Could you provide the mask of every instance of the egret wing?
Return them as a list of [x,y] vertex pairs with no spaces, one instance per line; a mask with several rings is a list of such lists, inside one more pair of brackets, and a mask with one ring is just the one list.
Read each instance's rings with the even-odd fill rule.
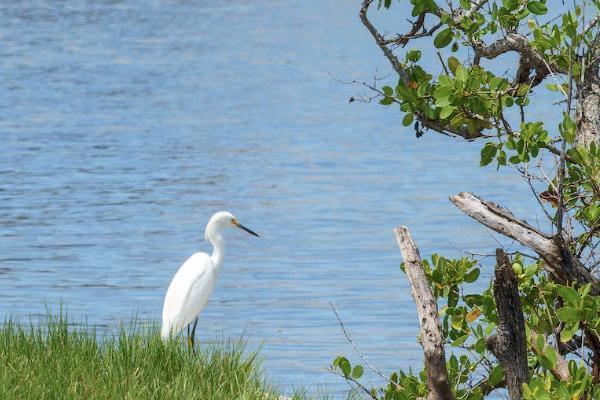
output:
[[209,256],[204,253],[195,253],[181,266],[171,282],[166,294],[163,311],[162,337],[167,338],[171,335],[176,335],[200,313],[208,301],[213,289],[214,283],[214,275],[212,267],[212,262]]

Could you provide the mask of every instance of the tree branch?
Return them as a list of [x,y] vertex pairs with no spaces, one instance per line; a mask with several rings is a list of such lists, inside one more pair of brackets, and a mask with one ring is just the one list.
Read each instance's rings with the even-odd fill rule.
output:
[[591,292],[595,295],[600,295],[600,284],[582,264],[565,248],[560,248],[552,237],[537,230],[524,221],[519,220],[509,211],[494,203],[479,198],[471,193],[463,192],[450,197],[451,202],[462,211],[485,226],[501,234],[513,239],[535,251],[546,262],[545,266],[557,281],[564,284],[575,282],[579,287],[591,282],[592,286]]
[[566,71],[554,64],[550,64],[544,59],[543,55],[537,52],[531,45],[527,37],[521,34],[512,32],[507,34],[504,38],[500,39],[493,43],[487,45],[482,41],[478,41],[471,43],[477,56],[488,59],[493,59],[503,54],[510,52],[517,52],[523,58],[525,63],[541,73],[549,74],[550,73],[561,73],[566,74]]
[[429,389],[429,400],[454,400],[449,381],[444,350],[442,330],[438,315],[437,303],[425,275],[420,256],[419,251],[414,242],[407,227],[401,226],[395,229],[396,240],[400,248],[404,260],[406,274],[411,286],[411,291],[419,316],[421,345],[424,351],[427,382]]
[[[392,40],[385,40],[384,38],[370,21],[367,14],[369,6],[372,4],[373,0],[363,0],[359,15],[361,21],[374,38],[376,43],[389,61],[401,80],[407,84],[409,81],[409,77],[396,56],[388,45],[396,42],[402,44],[406,43],[412,38],[410,37],[418,34],[412,34],[415,29],[419,30],[423,21],[424,23],[424,14],[421,15],[413,25],[412,30],[406,35],[402,35]],[[424,128],[431,129],[442,134],[459,136],[469,140],[484,136],[480,132],[470,132],[466,127],[451,127],[448,125],[443,125],[439,120],[429,119],[424,115],[417,113],[416,116]],[[430,30],[431,34],[441,26],[438,24]]]
[[399,61],[390,48],[388,48],[383,37],[373,25],[370,21],[367,16],[367,11],[373,0],[363,0],[362,6],[359,13],[359,17],[361,21],[372,35],[375,41],[391,64],[394,69],[398,74],[403,81],[407,81],[408,77],[406,73],[402,67]]

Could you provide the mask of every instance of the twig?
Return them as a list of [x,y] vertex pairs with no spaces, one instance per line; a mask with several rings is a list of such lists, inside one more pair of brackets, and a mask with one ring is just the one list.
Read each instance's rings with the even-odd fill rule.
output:
[[369,395],[369,397],[375,400],[378,400],[378,398],[372,394],[370,390],[350,376],[346,377],[346,376],[330,368],[329,371],[332,373],[345,379],[345,380],[353,383]]
[[350,343],[354,350],[360,358],[367,366],[371,370],[379,376],[397,388],[401,388],[398,384],[394,382],[387,377],[379,370],[372,365],[367,359],[354,342],[350,334],[347,330],[336,308],[331,301],[329,304],[335,315],[346,339]]

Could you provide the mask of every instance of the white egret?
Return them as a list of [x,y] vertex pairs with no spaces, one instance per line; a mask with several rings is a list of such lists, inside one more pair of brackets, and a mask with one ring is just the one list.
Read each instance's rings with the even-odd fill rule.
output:
[[[206,305],[213,291],[217,277],[222,266],[225,248],[225,243],[222,233],[225,228],[236,227],[258,237],[256,233],[240,224],[230,212],[218,212],[210,218],[205,230],[205,239],[213,245],[213,255],[209,255],[200,251],[194,254],[180,267],[170,284],[166,294],[163,309],[161,334],[164,340],[168,339],[179,334],[183,328],[187,326],[188,332],[188,344],[193,350],[195,330],[199,315]],[[194,321],[191,336],[189,332],[189,325]]]

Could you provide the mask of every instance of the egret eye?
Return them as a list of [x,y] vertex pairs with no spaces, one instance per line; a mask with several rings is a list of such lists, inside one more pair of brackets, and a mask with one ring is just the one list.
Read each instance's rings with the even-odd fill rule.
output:
[[230,224],[237,225],[237,220],[236,222],[235,218],[231,218],[230,222],[232,223]]

